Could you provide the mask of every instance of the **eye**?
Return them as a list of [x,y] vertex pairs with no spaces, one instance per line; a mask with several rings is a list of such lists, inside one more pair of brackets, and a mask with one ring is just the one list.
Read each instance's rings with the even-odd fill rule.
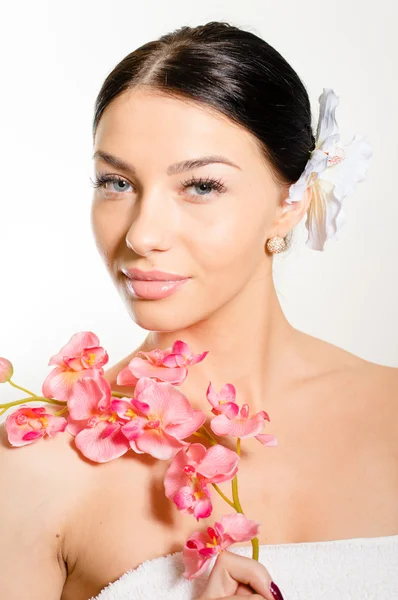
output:
[[194,198],[207,197],[215,195],[212,192],[214,191],[219,194],[224,193],[226,190],[225,186],[221,180],[222,179],[214,179],[209,177],[207,178],[193,178],[180,182],[184,189],[192,187],[200,188],[200,192],[204,192],[197,194],[187,194]]
[[[131,184],[124,179],[119,176],[108,174],[100,174],[95,177],[94,181],[91,177],[90,180],[94,188],[102,188],[114,194],[123,193],[130,190],[125,189],[129,186],[131,187]],[[122,185],[122,187],[118,189],[113,188],[113,189],[106,188],[107,183]]]

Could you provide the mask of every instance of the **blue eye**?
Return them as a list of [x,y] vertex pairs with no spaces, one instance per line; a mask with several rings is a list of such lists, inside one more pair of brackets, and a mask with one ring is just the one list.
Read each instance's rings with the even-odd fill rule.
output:
[[[220,194],[226,191],[226,189],[224,185],[220,179],[213,179],[209,177],[204,179],[202,178],[192,178],[181,183],[184,189],[191,187],[201,188],[201,192],[205,193],[194,194],[193,196],[204,197],[211,196],[213,191],[215,191]],[[209,192],[211,193],[206,193],[206,187]]]
[[123,187],[120,189],[115,189],[107,190],[113,193],[123,193],[127,191],[126,188],[128,186],[132,186],[125,179],[114,175],[103,174],[99,174],[94,180],[90,179],[94,188],[105,188],[107,183],[118,184],[123,184]]
[[[201,193],[193,194],[187,194],[192,198],[196,197],[201,198],[212,196],[212,192],[214,191],[219,194],[225,193],[226,189],[223,183],[220,179],[213,179],[209,177],[207,178],[194,178],[181,182],[182,187],[185,189],[192,187],[200,189]],[[98,174],[93,181],[90,177],[90,180],[93,187],[97,189],[103,188],[112,194],[118,194],[127,192],[132,190],[125,189],[129,186],[132,187],[128,181],[119,176],[108,174]],[[109,183],[116,185],[121,185],[122,187],[118,189],[116,188],[110,189],[105,187]]]

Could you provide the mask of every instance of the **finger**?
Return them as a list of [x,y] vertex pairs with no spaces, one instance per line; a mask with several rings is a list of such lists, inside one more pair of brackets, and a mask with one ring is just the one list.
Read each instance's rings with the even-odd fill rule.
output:
[[[214,600],[239,600],[239,598],[244,598],[244,600],[264,600],[264,596],[260,596],[260,594],[255,594],[251,593],[247,596],[238,595],[230,596],[224,596],[221,598],[214,598]],[[203,598],[198,598],[198,600],[208,600],[207,595],[206,598],[202,597]]]
[[244,584],[239,583],[237,586],[237,589],[235,593],[238,597],[240,595],[243,596],[251,596],[256,592],[251,587]]
[[218,556],[209,577],[203,598],[210,599],[215,599],[236,594],[239,584],[244,584],[249,587],[256,593],[261,595],[267,600],[275,600],[270,590],[271,576],[263,565],[257,561],[251,558],[239,555],[223,549]]

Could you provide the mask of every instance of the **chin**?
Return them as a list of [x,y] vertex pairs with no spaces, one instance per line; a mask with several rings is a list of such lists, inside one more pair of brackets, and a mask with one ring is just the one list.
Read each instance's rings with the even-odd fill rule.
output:
[[152,308],[150,311],[143,311],[137,310],[133,307],[129,307],[128,312],[133,321],[141,328],[148,331],[165,332],[170,332],[182,330],[193,324],[190,322],[185,322],[180,318],[175,316],[175,312],[170,309],[165,311],[160,314]]

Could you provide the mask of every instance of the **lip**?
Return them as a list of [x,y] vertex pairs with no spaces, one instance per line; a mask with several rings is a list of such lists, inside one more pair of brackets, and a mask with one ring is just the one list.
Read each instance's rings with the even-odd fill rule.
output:
[[151,300],[158,300],[170,296],[186,283],[191,278],[187,278],[180,280],[169,281],[143,280],[139,280],[127,277],[126,281],[126,285],[129,291],[137,298]]
[[141,281],[165,281],[167,282],[184,280],[188,279],[187,277],[172,273],[156,270],[148,271],[144,271],[137,268],[131,268],[129,269],[122,269],[122,272],[130,279]]

